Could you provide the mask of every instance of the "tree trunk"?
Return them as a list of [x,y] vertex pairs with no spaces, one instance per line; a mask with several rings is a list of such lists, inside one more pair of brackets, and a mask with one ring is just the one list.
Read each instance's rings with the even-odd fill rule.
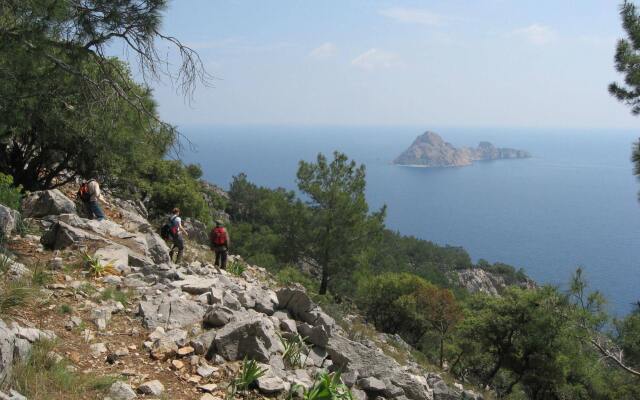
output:
[[319,294],[322,295],[326,294],[328,287],[328,267],[326,264],[322,266],[321,286],[320,284]]
[[444,338],[442,335],[440,338],[440,360],[439,358],[440,363],[440,367],[442,370],[443,366],[443,354]]

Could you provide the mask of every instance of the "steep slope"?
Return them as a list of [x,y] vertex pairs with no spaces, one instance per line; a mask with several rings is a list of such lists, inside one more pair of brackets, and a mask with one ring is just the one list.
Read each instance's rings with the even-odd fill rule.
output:
[[[11,236],[8,247],[15,255],[1,278],[8,280],[13,272],[27,276],[45,274],[49,283],[40,288],[34,304],[28,309],[19,311],[20,317],[2,316],[15,323],[49,330],[59,338],[54,362],[65,362],[78,372],[123,377],[127,382],[115,382],[107,391],[112,400],[133,398],[138,395],[183,399],[223,397],[229,382],[238,372],[239,362],[245,358],[257,360],[267,373],[257,381],[257,390],[267,397],[276,397],[299,385],[309,389],[320,372],[342,371],[342,378],[356,399],[378,398],[419,400],[482,399],[481,395],[465,389],[460,384],[448,385],[439,374],[427,371],[413,360],[407,346],[391,346],[402,341],[370,330],[368,339],[355,332],[355,317],[340,325],[311,300],[301,286],[278,287],[264,269],[246,265],[237,257],[231,257],[235,266],[244,265],[245,270],[233,269],[238,275],[212,267],[207,248],[191,243],[186,265],[176,265],[170,262],[167,247],[135,204],[113,199],[107,210],[110,221],[100,222],[88,220],[75,213],[73,203],[61,192],[35,192],[24,205],[26,215],[38,216],[25,220],[35,234]],[[300,365],[292,365],[284,355],[284,344],[305,336],[309,352]],[[119,272],[113,275],[94,276],[80,257],[80,251],[100,255],[100,265],[111,265]],[[1,370],[7,371],[26,354],[14,360],[6,356],[13,348],[0,347]],[[47,272],[17,266],[20,260],[25,265],[47,265]],[[93,391],[76,398],[102,398],[99,392]]]

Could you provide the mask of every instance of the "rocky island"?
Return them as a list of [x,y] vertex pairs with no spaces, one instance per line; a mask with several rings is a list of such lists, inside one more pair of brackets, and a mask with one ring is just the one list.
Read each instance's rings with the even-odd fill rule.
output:
[[480,142],[477,148],[470,148],[466,147],[458,148],[449,143],[444,141],[441,136],[433,132],[428,131],[416,138],[412,145],[394,160],[394,164],[410,166],[431,167],[449,167],[466,166],[471,164],[475,161],[480,161],[502,159],[511,159],[528,158],[532,156],[527,151],[508,148],[498,148],[488,142]]

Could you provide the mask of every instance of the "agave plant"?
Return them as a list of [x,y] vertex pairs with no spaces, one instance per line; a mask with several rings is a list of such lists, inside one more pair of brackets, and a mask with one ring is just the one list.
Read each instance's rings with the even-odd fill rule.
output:
[[82,256],[84,264],[89,270],[90,273],[93,277],[98,278],[107,275],[119,275],[119,271],[115,267],[112,262],[106,263],[108,264],[103,264],[99,255],[90,256],[87,252],[83,252]]
[[279,339],[284,348],[283,357],[282,355],[284,361],[287,366],[294,369],[303,367],[308,357],[310,350],[305,342],[306,338],[301,336],[299,333],[292,334],[285,337],[277,333]]
[[[0,272],[6,272],[9,268],[11,264],[11,260],[7,255],[0,253]],[[1,236],[1,231],[0,234]]]
[[267,369],[261,368],[255,360],[249,360],[245,357],[243,361],[239,372],[227,388],[226,399],[233,399],[236,394],[240,393],[244,395],[254,384],[255,382],[267,372]]
[[246,269],[246,265],[244,263],[237,261],[230,261],[227,267],[227,271],[237,276],[241,276]]
[[324,372],[318,375],[312,387],[308,390],[299,385],[292,386],[292,393],[302,389],[302,400],[353,400],[353,397],[348,387],[342,382],[340,373],[338,372],[330,373]]

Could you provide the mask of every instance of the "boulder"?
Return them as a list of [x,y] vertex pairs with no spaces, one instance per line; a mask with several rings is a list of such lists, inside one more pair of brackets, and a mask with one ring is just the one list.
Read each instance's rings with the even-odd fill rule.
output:
[[390,381],[396,386],[402,389],[407,398],[414,400],[433,400],[433,391],[429,386],[426,379],[422,376],[416,375],[404,371],[402,372],[395,372],[391,374]]
[[26,358],[29,355],[32,344],[38,340],[54,340],[56,337],[54,333],[49,331],[44,331],[34,328],[28,328],[22,327],[14,323],[7,325],[4,321],[0,319],[0,382],[4,382],[8,375],[10,374],[15,363]]
[[118,244],[114,244],[98,249],[93,256],[100,257],[101,261],[104,265],[110,264],[120,271],[126,271],[129,267],[129,249],[126,247]]
[[219,305],[210,306],[205,315],[203,320],[206,325],[216,328],[222,327],[228,323],[234,318],[234,314],[232,310],[226,307]]
[[214,330],[209,330],[190,340],[190,344],[194,349],[195,354],[200,355],[210,356],[212,351],[212,346],[216,333]]
[[457,391],[451,388],[442,380],[436,383],[433,388],[433,400],[458,400],[460,397],[460,393]]
[[105,244],[111,244],[110,241],[101,236],[70,225],[62,221],[60,221],[51,225],[47,231],[42,236],[40,240],[45,247],[55,250],[63,249],[73,245],[85,245],[89,242],[95,242]]
[[164,240],[153,230],[151,226],[141,227],[141,231],[144,235],[144,237],[146,244],[146,250],[145,255],[152,259],[154,263],[159,264],[167,263],[171,263],[171,259],[169,256],[169,248]]
[[311,343],[316,346],[324,348],[327,344],[331,335],[330,328],[320,325],[316,326],[312,326],[306,323],[299,323],[297,327],[298,332],[304,337]]
[[297,330],[297,326],[295,320],[291,319],[281,319],[279,324],[280,330],[286,333],[292,333],[294,334],[298,332]]
[[9,237],[17,227],[21,217],[19,212],[10,208],[0,204],[0,236]]
[[192,275],[188,275],[182,280],[177,280],[171,283],[172,286],[181,288],[185,292],[190,294],[197,295],[208,293],[211,289],[217,282],[217,280],[209,278],[204,278]]
[[164,386],[160,381],[156,380],[145,382],[138,387],[138,391],[144,394],[154,396],[161,396],[164,391]]
[[209,233],[205,224],[200,221],[196,219],[190,218],[185,218],[183,221],[183,225],[185,229],[188,233],[190,239],[198,243],[205,245],[209,245]]
[[289,287],[281,288],[276,292],[279,307],[286,309],[297,319],[304,320],[302,317],[309,311],[316,307],[315,306],[307,294],[305,289],[300,285],[294,285]]
[[202,365],[197,367],[196,373],[200,376],[204,378],[208,378],[215,372],[219,370],[215,367],[214,367],[207,365]]
[[282,350],[282,346],[279,341],[272,323],[269,319],[257,316],[247,315],[245,318],[230,322],[218,331],[214,340],[216,352],[229,361],[240,360],[246,357],[262,362],[268,363],[271,354],[279,350]]
[[323,325],[329,327],[335,326],[335,321],[314,304],[307,294],[305,288],[297,284],[289,287],[279,289],[276,293],[276,297],[278,302],[276,305],[281,308],[288,310],[291,315],[298,320],[306,322],[312,326]]
[[113,400],[131,400],[137,398],[137,396],[135,392],[131,386],[121,381],[117,381],[111,385],[109,392],[109,397]]
[[178,347],[172,339],[165,337],[161,338],[153,342],[151,349],[151,357],[154,359],[163,361],[175,355],[178,351]]
[[393,359],[385,354],[379,348],[371,348],[338,335],[334,335],[330,337],[326,347],[327,352],[334,365],[334,367],[343,371],[356,371],[358,376],[362,378],[371,377],[383,377],[388,376],[391,371],[400,371],[400,365]]
[[374,377],[369,377],[358,380],[357,385],[362,389],[367,392],[381,392],[385,390],[386,386],[384,382]]
[[169,329],[178,328],[182,328],[202,321],[205,313],[205,308],[197,302],[182,298],[167,296],[163,296],[158,302],[146,301],[142,301],[139,306],[138,313],[143,319],[143,325],[147,328],[154,329],[160,325]]
[[51,215],[70,214],[76,214],[76,208],[75,203],[68,198],[61,192],[57,189],[52,190],[38,191],[31,193],[23,199],[21,206],[22,208],[24,217],[36,218],[40,218]]
[[260,365],[261,368],[266,369],[266,372],[261,377],[257,379],[257,384],[258,390],[264,394],[269,395],[273,395],[281,392],[285,390],[285,384],[284,380],[273,372],[272,368],[268,365]]

